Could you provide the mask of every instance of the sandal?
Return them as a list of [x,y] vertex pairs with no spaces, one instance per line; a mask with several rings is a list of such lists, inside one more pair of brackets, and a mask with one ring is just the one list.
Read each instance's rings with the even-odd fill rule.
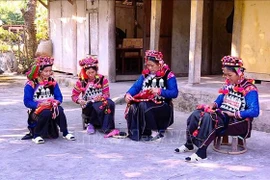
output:
[[45,142],[43,138],[39,136],[37,136],[37,137],[32,139],[33,142],[37,144],[43,144]]
[[186,158],[185,159],[186,162],[197,162],[203,160],[207,160],[207,158],[201,159],[203,158],[199,157],[196,153],[193,153],[192,155]]
[[111,136],[114,138],[119,139],[123,139],[129,136],[128,135],[126,132],[119,132],[119,134],[117,135]]
[[77,139],[74,137],[75,136],[69,133],[65,136],[63,136],[63,138],[68,140],[71,141],[75,141]]
[[185,145],[184,145],[180,146],[180,147],[175,149],[174,152],[177,153],[183,153],[193,151],[193,148],[192,150],[188,149]]
[[107,138],[112,137],[116,135],[119,135],[120,131],[117,129],[112,130],[111,132],[104,136],[104,138]]

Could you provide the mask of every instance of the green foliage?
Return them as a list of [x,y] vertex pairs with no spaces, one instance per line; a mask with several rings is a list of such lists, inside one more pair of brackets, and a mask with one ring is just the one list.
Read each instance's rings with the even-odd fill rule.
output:
[[[20,11],[20,8],[23,7],[24,3],[24,1],[11,1],[13,2],[6,0],[1,0],[0,3],[0,19],[2,20],[3,24],[10,25],[20,25],[24,24],[24,21],[22,15]],[[12,6],[11,4],[12,2]]]
[[6,42],[15,42],[19,40],[19,36],[13,33],[3,29],[4,28],[0,27],[0,43],[1,41]]
[[[0,27],[0,53],[6,52],[12,50],[16,56],[18,60],[18,73],[24,73],[28,69],[33,61],[27,54],[26,48],[25,48],[24,44],[26,40],[20,38],[20,34],[15,34],[7,31]],[[28,0],[0,0],[0,19],[4,25],[23,25],[24,21],[23,16],[21,12],[21,8],[26,10]],[[36,32],[37,43],[41,40],[48,40],[48,11],[42,4],[38,2],[37,5],[35,22],[36,26]],[[43,2],[47,3],[47,0],[43,0]],[[27,37],[26,33],[23,37]],[[23,40],[23,44],[22,41],[20,41]]]
[[35,21],[37,33],[36,35],[38,43],[41,40],[48,40],[49,36],[48,35],[48,10],[39,3],[38,4],[36,13],[36,17]]
[[[22,25],[24,24],[24,20],[20,9],[24,9],[26,8],[27,0],[16,1],[14,0],[0,0],[0,20],[2,20],[3,24],[6,25]],[[36,17],[35,21],[37,34],[36,35],[38,43],[41,40],[47,40],[48,38],[48,11],[42,4],[38,3],[37,6],[36,13]]]
[[0,27],[0,51],[1,53],[5,52],[10,51],[13,44],[17,42],[18,42],[19,38],[19,36],[18,35],[3,29],[4,28]]

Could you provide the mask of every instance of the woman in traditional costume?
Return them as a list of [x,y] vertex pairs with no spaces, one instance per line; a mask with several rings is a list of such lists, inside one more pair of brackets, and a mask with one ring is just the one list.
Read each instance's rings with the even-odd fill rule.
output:
[[191,162],[202,160],[207,158],[207,148],[211,142],[215,139],[215,137],[223,134],[234,135],[238,136],[239,135],[245,138],[250,136],[252,119],[259,115],[259,109],[258,92],[256,87],[253,83],[253,80],[247,79],[244,76],[244,71],[243,62],[241,58],[229,56],[222,57],[222,67],[225,79],[225,84],[219,91],[220,94],[214,102],[210,105],[199,105],[195,111],[191,114],[187,120],[186,143],[174,151],[177,152],[182,153],[194,150],[194,145],[198,146],[198,150],[190,156],[186,158],[186,161]]
[[26,107],[30,109],[29,114],[28,123],[28,127],[30,130],[32,139],[34,143],[40,144],[44,143],[44,138],[55,138],[59,137],[57,125],[59,126],[64,138],[68,140],[75,140],[74,136],[68,132],[67,125],[66,117],[63,108],[59,105],[62,103],[63,97],[60,89],[58,84],[51,76],[53,72],[52,67],[54,59],[49,57],[38,57],[35,62],[31,69],[27,74],[28,81],[27,82],[24,89],[24,103]]
[[146,69],[142,70],[142,74],[139,78],[133,85],[125,94],[125,100],[127,103],[127,108],[125,114],[127,120],[128,130],[128,137],[133,140],[138,141],[141,139],[147,141],[152,140],[156,140],[162,138],[166,129],[173,123],[173,112],[172,99],[178,97],[178,89],[176,79],[174,74],[164,62],[162,53],[157,51],[151,50],[147,50],[145,54],[145,61]]
[[75,103],[79,104],[82,108],[82,117],[84,118],[87,125],[87,133],[91,134],[95,133],[95,128],[100,128],[102,132],[110,136],[120,133],[118,130],[114,130],[115,126],[114,116],[115,112],[115,104],[110,98],[109,82],[106,77],[98,73],[98,60],[94,57],[90,56],[86,58],[79,61],[79,63],[82,68],[80,73],[79,78],[75,85],[74,89],[72,91],[72,99]]

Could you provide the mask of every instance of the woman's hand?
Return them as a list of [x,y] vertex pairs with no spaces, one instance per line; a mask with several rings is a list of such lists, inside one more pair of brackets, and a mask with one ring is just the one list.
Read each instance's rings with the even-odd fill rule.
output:
[[95,102],[100,101],[102,100],[102,96],[98,96],[94,98],[94,100]]
[[79,99],[77,102],[81,105],[82,109],[83,108],[85,107],[87,102],[84,100]]
[[209,106],[210,109],[213,110],[217,108],[215,103],[211,103]]
[[152,94],[157,95],[159,95],[160,91],[160,88],[151,88],[151,90]]
[[235,116],[234,113],[227,111],[223,111],[223,114],[226,114],[230,117],[234,117]]
[[132,100],[133,100],[133,98],[128,92],[125,96],[125,100],[127,104],[128,103]]
[[51,105],[51,102],[47,101],[43,101],[39,103],[38,106],[47,106]]

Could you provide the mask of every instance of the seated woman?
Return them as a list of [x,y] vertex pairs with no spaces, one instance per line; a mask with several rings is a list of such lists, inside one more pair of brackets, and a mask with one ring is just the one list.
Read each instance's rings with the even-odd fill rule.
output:
[[174,151],[182,153],[194,150],[194,145],[198,146],[198,150],[190,156],[186,158],[186,161],[192,162],[207,158],[207,154],[206,152],[207,148],[217,135],[221,135],[225,133],[229,135],[239,135],[246,137],[250,135],[252,119],[259,115],[259,111],[258,92],[256,87],[251,80],[245,78],[244,73],[243,60],[237,57],[227,56],[222,58],[223,73],[226,79],[225,84],[219,91],[220,94],[214,102],[208,106],[200,106],[191,114],[187,120],[186,143]]
[[147,50],[145,57],[146,69],[142,71],[142,75],[139,78],[128,91],[125,95],[125,101],[128,103],[126,111],[126,116],[128,128],[128,137],[133,140],[138,141],[142,138],[144,140],[154,140],[158,139],[162,137],[164,132],[173,122],[173,115],[172,98],[176,98],[178,95],[178,89],[176,79],[173,73],[164,62],[162,53],[157,51],[151,50]]
[[63,137],[68,140],[75,140],[74,136],[68,132],[66,119],[63,108],[59,105],[62,103],[63,97],[58,84],[51,76],[53,72],[52,71],[52,67],[54,59],[49,57],[38,57],[35,63],[27,74],[28,81],[24,88],[24,103],[26,107],[30,109],[28,121],[29,128],[33,137],[33,141],[38,144],[44,143],[44,137],[54,138],[58,138],[58,129],[56,124],[60,127],[60,131],[63,133]]
[[[98,71],[98,60],[93,57],[87,57],[87,58],[80,60],[79,63],[82,68],[80,73],[79,78],[72,92],[72,100],[76,103],[81,105],[82,109],[82,116],[85,116],[88,124],[87,129],[87,133],[91,134],[95,133],[95,128],[101,128],[102,132],[107,134],[114,130],[115,126],[114,116],[115,110],[115,104],[110,98],[109,83],[107,79],[102,75],[97,73]],[[80,99],[80,94],[82,95]]]

